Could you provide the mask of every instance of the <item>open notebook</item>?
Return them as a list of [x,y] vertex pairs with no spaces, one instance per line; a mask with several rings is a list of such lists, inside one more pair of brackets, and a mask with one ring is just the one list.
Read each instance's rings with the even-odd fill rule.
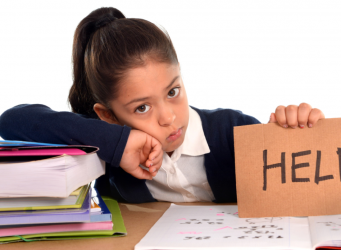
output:
[[306,217],[284,217],[262,218],[238,218],[238,206],[181,206],[172,204],[170,207],[151,229],[143,239],[135,246],[135,250],[180,249],[253,249],[315,249],[322,246],[337,247],[341,247],[341,215],[337,215]]

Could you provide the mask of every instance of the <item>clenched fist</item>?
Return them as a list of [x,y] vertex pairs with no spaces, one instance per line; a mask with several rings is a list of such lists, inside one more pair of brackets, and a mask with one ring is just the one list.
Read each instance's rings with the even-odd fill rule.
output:
[[[158,140],[146,133],[139,130],[131,130],[122,158],[120,163],[120,167],[128,173],[135,177],[139,179],[152,179],[157,173],[162,163],[163,153],[162,146]],[[139,166],[140,164],[150,169],[148,171],[144,169]]]

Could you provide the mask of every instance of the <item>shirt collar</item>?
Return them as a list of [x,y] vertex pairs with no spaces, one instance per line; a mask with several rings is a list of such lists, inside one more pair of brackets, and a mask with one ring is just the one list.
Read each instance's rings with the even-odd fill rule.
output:
[[186,132],[184,141],[180,147],[176,149],[172,155],[172,160],[177,160],[180,156],[182,154],[193,156],[197,156],[205,154],[210,153],[210,150],[203,131],[202,124],[199,114],[194,110],[190,107],[189,108],[189,121],[188,126]]

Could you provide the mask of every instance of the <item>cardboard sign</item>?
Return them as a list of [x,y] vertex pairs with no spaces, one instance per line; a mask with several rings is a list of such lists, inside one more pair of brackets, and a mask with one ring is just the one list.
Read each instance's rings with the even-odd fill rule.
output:
[[254,217],[299,216],[311,216],[341,214],[341,118],[321,119],[311,128],[283,128],[276,123],[251,125],[234,127],[235,162],[237,187],[238,209],[240,218]]

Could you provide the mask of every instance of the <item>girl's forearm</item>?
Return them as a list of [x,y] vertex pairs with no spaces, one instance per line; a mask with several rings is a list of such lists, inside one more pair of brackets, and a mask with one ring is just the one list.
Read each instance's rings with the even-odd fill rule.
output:
[[124,149],[130,132],[130,128],[126,126],[121,126],[107,123],[97,119],[86,118],[80,115],[70,112],[57,112],[44,105],[38,104],[23,104],[14,107],[4,112],[0,117],[0,135],[3,139],[10,140],[18,140],[56,143],[72,145],[90,145],[99,147],[98,155],[103,160],[114,166],[119,166]]

